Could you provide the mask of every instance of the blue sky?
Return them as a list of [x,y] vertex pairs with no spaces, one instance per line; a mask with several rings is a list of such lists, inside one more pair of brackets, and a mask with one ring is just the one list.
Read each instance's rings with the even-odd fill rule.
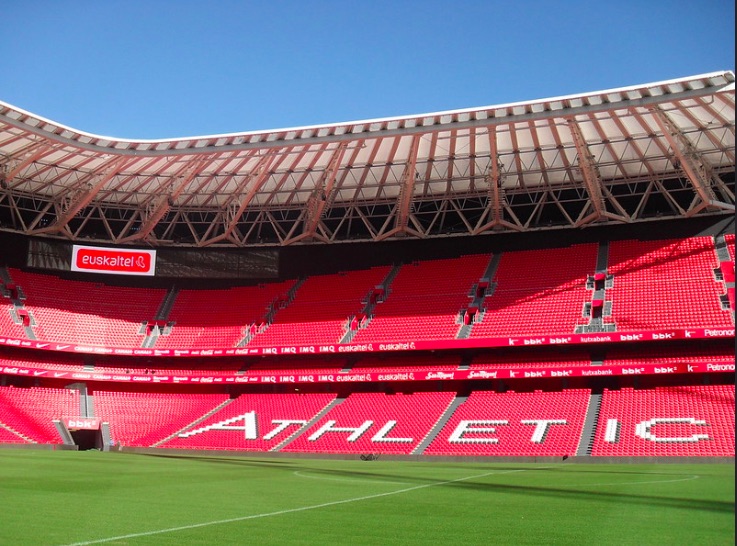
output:
[[735,68],[735,9],[733,0],[669,1],[660,0],[604,2],[587,1],[401,1],[366,0],[360,1],[250,1],[130,0],[124,1],[0,0],[4,31],[0,32],[0,100],[86,132],[135,139],[178,137],[279,128],[413,114],[497,104],[587,92]]

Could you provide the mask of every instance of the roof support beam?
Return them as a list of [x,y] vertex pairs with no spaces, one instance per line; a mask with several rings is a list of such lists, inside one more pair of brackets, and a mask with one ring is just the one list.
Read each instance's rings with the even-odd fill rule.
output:
[[149,238],[149,236],[160,220],[167,214],[178,197],[199,173],[215,160],[215,157],[207,159],[202,159],[187,166],[174,176],[174,178],[183,175],[181,181],[170,194],[162,198],[150,209],[146,211],[144,223],[137,232],[118,241],[120,243],[126,243]]
[[411,234],[422,237],[421,233],[408,227],[411,204],[413,198],[415,185],[418,175],[416,168],[419,147],[421,136],[415,135],[412,140],[407,158],[407,162],[402,176],[401,185],[395,209],[395,227],[387,232],[383,233],[377,240],[382,240],[398,234]]
[[589,201],[594,210],[594,212],[579,220],[578,226],[595,221],[603,220],[606,209],[600,186],[601,182],[594,158],[590,152],[578,125],[573,119],[569,119],[568,123],[577,153],[577,160],[580,172],[589,197]]
[[[246,184],[250,184],[251,186],[247,193],[240,202],[237,209],[229,216],[229,221],[223,233],[213,238],[200,241],[199,246],[204,246],[216,243],[231,237],[240,219],[250,204],[253,199],[271,174],[271,167],[277,155],[273,154],[266,154],[258,163],[254,169],[247,177]],[[287,154],[283,154],[280,158],[277,165],[283,161]]]
[[700,199],[694,202],[693,206],[686,213],[687,217],[693,216],[707,208],[735,212],[735,204],[722,202],[716,196],[712,188],[713,179],[716,177],[710,164],[694,147],[688,139],[680,130],[667,113],[657,106],[653,106],[650,110],[653,117],[671,147],[679,165],[690,181]]
[[67,204],[64,208],[61,216],[57,217],[56,221],[49,226],[43,228],[32,230],[27,234],[34,235],[49,233],[57,233],[68,227],[69,222],[82,210],[90,204],[98,193],[116,176],[124,169],[125,165],[132,162],[131,158],[127,158],[123,156],[112,160],[103,171],[102,175],[94,185],[90,185],[87,191],[82,191]]
[[590,214],[578,219],[576,227],[598,221],[609,219],[627,222],[631,220],[624,216],[607,212],[605,200],[602,188],[602,181],[593,155],[590,150],[578,124],[574,119],[567,119],[568,124],[577,153],[577,159],[582,178],[589,197],[590,207],[594,209]]
[[312,193],[305,204],[305,210],[303,226],[303,232],[298,236],[284,240],[284,245],[286,245],[303,240],[308,240],[316,237],[324,242],[329,242],[321,236],[315,234],[321,218],[324,212],[331,204],[333,188],[338,172],[342,164],[343,157],[348,144],[347,142],[342,142],[334,151],[328,164],[325,170],[320,177]]
[[45,156],[56,151],[56,149],[47,141],[42,141],[31,146],[29,150],[27,150],[25,157],[18,162],[13,168],[2,175],[6,183],[10,184],[15,177],[24,169],[31,164]]
[[[488,132],[490,155],[490,164],[488,172],[485,178],[488,184],[488,193],[489,205],[482,215],[477,225],[472,232],[474,235],[479,234],[491,229],[503,227],[518,231],[522,230],[523,226],[515,214],[508,205],[506,201],[505,191],[503,186],[504,178],[502,172],[503,166],[498,157],[498,150],[496,134],[496,128],[491,126]],[[503,211],[505,208],[513,219],[515,223],[508,222],[504,218]],[[491,220],[483,225],[480,224],[486,217],[490,210],[491,216]]]

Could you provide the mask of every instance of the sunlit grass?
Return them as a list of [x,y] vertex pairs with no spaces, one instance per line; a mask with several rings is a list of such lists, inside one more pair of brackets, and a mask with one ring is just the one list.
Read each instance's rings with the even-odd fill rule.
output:
[[303,460],[257,457],[141,455],[121,453],[29,451],[0,449],[0,544],[58,545],[84,543],[144,545],[223,544],[734,544],[734,465],[699,465],[526,464],[462,463],[337,460]]

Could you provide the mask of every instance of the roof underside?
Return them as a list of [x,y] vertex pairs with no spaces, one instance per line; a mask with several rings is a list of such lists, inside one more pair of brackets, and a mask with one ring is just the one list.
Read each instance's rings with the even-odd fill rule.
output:
[[0,229],[78,241],[161,246],[244,246],[469,235],[643,221],[653,218],[684,217],[734,213],[735,126],[734,73],[722,72],[614,90],[514,104],[404,117],[281,130],[154,141],[131,141],[86,134],[0,102]]

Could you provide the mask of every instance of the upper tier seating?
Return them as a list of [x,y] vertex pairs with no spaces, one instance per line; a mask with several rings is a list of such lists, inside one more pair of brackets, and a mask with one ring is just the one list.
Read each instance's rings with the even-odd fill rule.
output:
[[[341,341],[361,344],[448,340],[468,335],[472,338],[569,335],[592,319],[584,314],[585,304],[593,302],[589,276],[596,273],[598,244],[584,244],[561,248],[504,252],[482,299],[484,274],[492,256],[481,254],[449,259],[415,262],[402,266],[385,291],[383,285],[391,268],[387,266],[308,278],[297,288],[295,281],[269,282],[257,286],[178,291],[167,318],[156,316],[166,297],[166,290],[109,286],[92,282],[65,280],[55,276],[7,269],[24,303],[23,310],[38,340],[74,345],[139,348],[150,332],[155,349],[195,349],[230,348],[246,345],[253,348],[335,344]],[[719,265],[713,238],[699,237],[680,240],[648,241],[612,241],[609,246],[606,288],[596,298],[607,310],[602,324],[616,326],[617,331],[734,327],[734,315],[727,302],[735,299],[732,281],[716,281],[715,270],[729,268],[729,261]],[[0,297],[0,335],[16,338],[26,338],[26,330],[11,319],[12,304],[6,296]],[[725,236],[730,253],[734,253],[734,234]],[[469,327],[461,329],[470,316],[475,317]]]
[[62,440],[52,420],[79,416],[80,410],[80,399],[78,390],[37,387],[25,388],[5,387],[0,386],[0,424],[5,425],[36,443],[61,444]]
[[[265,451],[271,450],[286,440],[301,428],[304,424],[313,418],[335,398],[334,394],[312,393],[314,394],[243,394],[216,413],[160,446],[166,448]],[[255,412],[250,417],[244,417],[251,412]],[[292,421],[286,425],[283,420]]]
[[194,394],[172,393],[96,391],[94,395],[95,416],[105,422],[109,422],[112,440],[124,446],[150,446],[178,431],[228,400],[228,396],[224,394]]
[[490,255],[471,255],[453,259],[421,261],[402,266],[389,288],[389,292],[382,303],[376,305],[373,316],[366,327],[358,330],[353,343],[365,343],[413,341],[424,339],[454,339],[460,327],[459,314],[472,300],[472,288],[481,278],[490,259]]
[[473,325],[471,337],[498,337],[522,335],[574,334],[576,325],[584,322],[582,315],[584,303],[591,299],[591,292],[586,289],[587,276],[594,273],[596,265],[597,244],[583,244],[564,248],[510,252],[505,252],[502,256],[497,273],[493,281],[497,285],[492,295],[485,298],[483,305],[485,311],[482,321]]
[[313,453],[362,453],[409,454],[418,446],[451,403],[454,397],[453,393],[431,392],[423,393],[387,395],[380,393],[353,393],[340,404],[334,407],[315,424],[280,451],[294,453],[300,452]]
[[[590,389],[577,389],[559,392],[503,393],[475,391],[458,408],[440,433],[424,452],[425,455],[462,456],[557,456],[574,455],[577,449],[589,401]],[[544,420],[554,421],[548,424],[540,424]]]
[[32,314],[36,322],[36,337],[43,340],[86,345],[97,345],[117,347],[140,347],[143,337],[139,332],[142,322],[153,319],[161,302],[166,294],[166,290],[109,286],[93,282],[64,280],[52,275],[38,274],[10,268],[10,274],[26,295],[25,306]]
[[358,315],[365,306],[368,293],[383,281],[390,270],[387,266],[330,275],[313,276],[307,279],[299,288],[293,301],[286,307],[276,313],[274,321],[248,344],[252,347],[331,344],[338,343],[347,331],[349,317]]
[[613,288],[607,291],[607,298],[613,302],[612,317],[619,331],[679,328],[698,328],[729,327],[733,325],[730,311],[721,309],[719,297],[724,291],[723,284],[715,282],[713,270],[718,266],[713,240],[707,236],[681,240],[651,241],[625,240],[610,243],[608,272],[613,276]]
[[635,390],[627,387],[617,391],[604,391],[592,453],[593,456],[735,456],[735,385],[715,385],[711,386],[663,387],[647,390]]
[[168,348],[189,349],[193,348],[234,347],[247,336],[249,326],[262,321],[269,311],[269,307],[275,299],[285,295],[293,285],[293,281],[217,290],[180,290],[167,319],[174,324],[169,334],[157,337],[155,348]]

